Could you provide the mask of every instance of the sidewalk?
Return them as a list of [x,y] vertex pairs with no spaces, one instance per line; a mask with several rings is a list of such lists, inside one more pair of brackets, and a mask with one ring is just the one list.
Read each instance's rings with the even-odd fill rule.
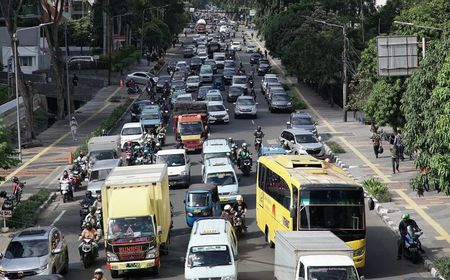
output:
[[[288,77],[287,81],[296,86],[300,95],[307,103],[309,112],[316,116],[319,121],[318,130],[325,142],[334,141],[340,144],[347,152],[337,155],[345,165],[350,174],[360,182],[367,178],[376,177],[388,186],[392,195],[392,201],[388,203],[381,203],[383,210],[379,213],[388,226],[396,230],[403,212],[408,212],[423,230],[424,234],[421,240],[427,256],[432,260],[440,256],[450,256],[450,218],[450,198],[436,192],[429,192],[420,197],[409,187],[409,180],[417,174],[414,162],[408,159],[400,162],[400,174],[392,174],[391,160],[388,143],[384,143],[384,152],[378,159],[374,156],[372,143],[370,139],[370,126],[361,124],[358,120],[354,119],[352,113],[348,113],[348,122],[343,123],[343,110],[336,106],[332,109],[329,104],[310,88],[303,84],[297,84],[295,78]],[[280,60],[271,59],[273,66],[278,67],[284,75]],[[264,51],[264,43],[255,38],[256,44]],[[250,32],[247,30],[247,37],[250,38]],[[384,128],[385,131],[391,131],[391,128]]]
[[[37,136],[36,142],[42,143],[42,147],[31,148],[22,150],[23,156],[23,160],[22,164],[13,169],[5,170],[0,170],[0,174],[6,177],[7,181],[0,183],[0,187],[7,188],[4,190],[11,192],[11,183],[9,180],[12,176],[16,176],[27,183],[24,193],[24,200],[44,187],[56,190],[58,186],[53,182],[60,177],[64,169],[68,163],[69,154],[85,141],[86,137],[99,126],[101,122],[111,114],[115,108],[126,102],[128,96],[126,92],[126,88],[120,88],[116,82],[115,85],[103,88],[97,92],[93,98],[74,113],[79,125],[77,133],[77,141],[73,141],[70,133],[69,120],[58,121],[48,129]],[[132,71],[144,71],[143,64],[132,67]],[[120,102],[110,102],[112,97],[120,97]],[[146,62],[145,69],[148,69]]]

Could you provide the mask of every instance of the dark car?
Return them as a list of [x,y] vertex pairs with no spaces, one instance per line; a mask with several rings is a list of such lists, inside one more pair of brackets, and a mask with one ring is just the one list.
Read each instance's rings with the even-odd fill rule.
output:
[[167,81],[170,85],[171,77],[172,76],[166,75],[162,75],[160,76],[159,76],[156,88],[157,93],[158,92],[163,92],[164,86]]
[[183,54],[184,58],[190,58],[194,56],[194,49],[191,47],[186,47],[185,49],[184,47]]
[[213,89],[217,89],[221,91],[223,91],[225,88],[225,83],[223,74],[214,74],[213,77]]
[[200,58],[196,56],[192,58],[191,57],[190,65],[190,69],[193,70],[198,71],[200,68],[202,64],[202,62],[201,58]]
[[258,76],[262,76],[271,72],[271,68],[270,63],[266,60],[261,60],[259,63],[257,70],[257,72]]
[[272,112],[279,111],[292,112],[293,109],[291,101],[289,96],[285,93],[276,93],[278,94],[273,94],[271,100],[270,98],[269,107],[269,111]]
[[199,88],[197,96],[197,100],[205,100],[207,92],[208,92],[208,90],[212,89],[212,86],[203,86],[199,87]]
[[224,81],[226,85],[230,85],[232,81],[232,78],[235,74],[236,76],[236,70],[235,72],[234,68],[225,68],[223,71],[223,73]]
[[151,105],[151,102],[148,100],[139,100],[134,103],[130,111],[131,111],[131,122],[139,122],[141,113],[143,108],[148,105]]
[[227,101],[231,103],[236,101],[238,97],[244,94],[243,88],[239,86],[230,86],[228,90],[227,97]]
[[225,60],[224,63],[224,69],[227,68],[231,68],[235,69],[236,68],[236,64],[234,60]]
[[261,58],[261,54],[257,53],[252,53],[250,57],[250,64],[258,64],[258,63]]

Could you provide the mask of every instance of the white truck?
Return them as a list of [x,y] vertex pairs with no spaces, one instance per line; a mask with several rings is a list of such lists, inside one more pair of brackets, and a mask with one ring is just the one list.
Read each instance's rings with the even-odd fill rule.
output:
[[356,280],[364,280],[363,276],[360,278],[353,261],[353,250],[349,246],[330,231],[276,231],[276,242],[274,266],[274,275],[276,280],[304,280],[327,279]]
[[110,136],[105,136],[93,137],[89,140],[88,145],[88,152],[87,156],[88,162],[88,171],[89,173],[96,161],[103,160],[116,159],[120,159],[121,154],[120,145],[120,135],[112,135]]

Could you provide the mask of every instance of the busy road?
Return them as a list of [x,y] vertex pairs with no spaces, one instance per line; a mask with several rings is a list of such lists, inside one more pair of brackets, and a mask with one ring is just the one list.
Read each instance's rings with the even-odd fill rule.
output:
[[[257,228],[255,220],[255,164],[250,176],[246,177],[236,168],[239,180],[239,191],[243,196],[249,208],[246,218],[248,229],[239,239],[239,279],[273,279],[274,263],[274,249],[270,248],[264,240],[264,234]],[[397,242],[396,237],[375,213],[366,209],[367,229],[367,252],[366,267],[360,270],[360,274],[369,279],[404,279],[408,277],[417,277],[426,275],[422,267],[405,260],[398,261],[395,259]],[[263,144],[276,144],[281,132],[285,127],[289,117],[289,113],[270,113],[266,100],[260,93],[261,77],[256,77],[255,82],[257,109],[257,118],[247,118],[237,119],[233,117],[234,107],[233,103],[223,102],[230,115],[230,124],[211,124],[209,138],[232,138],[239,144],[248,143],[255,162],[257,156],[253,145],[254,141],[253,132],[260,125],[265,135]],[[97,267],[102,267],[106,272],[104,248],[100,241],[100,255],[95,264],[86,270],[80,260],[77,249],[79,243],[78,236],[80,232],[79,221],[79,201],[85,192],[76,192],[76,201],[65,203],[58,197],[40,219],[39,224],[44,225],[52,224],[61,229],[69,246],[70,268],[66,278],[70,280],[90,278]],[[184,200],[185,188],[172,188],[170,192],[170,199],[174,208],[173,225],[169,255],[161,257],[161,268],[159,276],[155,276],[148,273],[127,273],[123,279],[151,279],[155,278],[166,279],[184,279],[184,259],[189,238],[190,230],[185,221]],[[189,157],[191,161],[191,183],[201,182],[201,171],[200,154],[190,153]],[[250,54],[244,51],[237,51],[236,64],[242,63],[247,73],[251,72],[250,59]],[[182,60],[190,61],[182,57],[182,48],[178,47],[166,55],[166,62]],[[167,129],[166,145],[162,148],[174,147],[176,143],[172,133],[172,126]],[[192,33],[185,38],[180,36],[184,44],[192,44]],[[241,27],[233,40],[242,41]],[[319,134],[326,129],[319,123],[318,128]],[[119,133],[122,124],[118,124],[117,129],[112,133]],[[225,100],[227,89],[221,92]],[[54,188],[58,187],[54,181]],[[141,98],[146,98],[143,94]]]

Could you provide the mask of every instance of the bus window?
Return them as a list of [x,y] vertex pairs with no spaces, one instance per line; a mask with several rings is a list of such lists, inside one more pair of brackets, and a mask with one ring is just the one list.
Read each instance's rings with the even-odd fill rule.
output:
[[275,200],[282,205],[288,210],[290,206],[290,200],[291,196],[289,187],[285,181],[281,177],[271,170],[267,168],[264,184],[264,188],[265,192]]
[[267,169],[263,164],[259,163],[258,164],[259,166],[257,170],[259,171],[258,176],[258,181],[257,185],[260,189],[264,189],[265,175]]

